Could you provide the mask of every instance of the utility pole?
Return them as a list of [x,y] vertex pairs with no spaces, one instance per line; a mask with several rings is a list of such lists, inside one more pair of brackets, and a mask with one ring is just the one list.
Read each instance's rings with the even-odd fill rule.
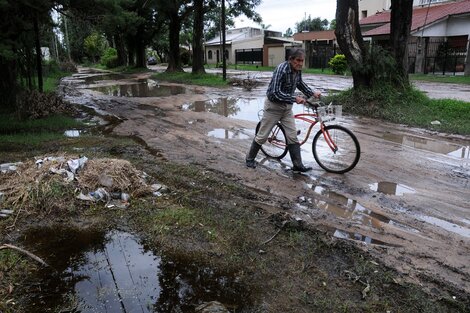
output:
[[224,82],[226,79],[226,59],[225,55],[226,45],[226,19],[225,4],[225,0],[222,0],[222,17],[221,21],[222,41],[222,55],[223,75],[222,75]]

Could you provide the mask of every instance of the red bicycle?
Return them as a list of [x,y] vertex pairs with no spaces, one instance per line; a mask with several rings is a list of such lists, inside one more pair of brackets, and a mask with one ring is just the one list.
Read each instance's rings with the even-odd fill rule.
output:
[[[320,101],[316,101],[307,100],[305,107],[307,112],[300,113],[293,115],[296,121],[297,135],[300,135],[304,131],[306,132],[304,138],[299,141],[300,145],[305,144],[308,140],[314,126],[319,124],[320,129],[315,135],[312,142],[312,150],[314,158],[321,168],[329,172],[341,174],[352,170],[358,163],[360,156],[360,147],[359,142],[354,134],[348,129],[340,125],[326,125],[326,123],[338,119],[342,113],[342,107],[330,104],[329,106]],[[265,144],[262,145],[261,150],[267,157],[278,159],[282,159],[288,152],[284,127],[279,122],[272,130]],[[261,124],[258,123],[256,130],[257,133]]]

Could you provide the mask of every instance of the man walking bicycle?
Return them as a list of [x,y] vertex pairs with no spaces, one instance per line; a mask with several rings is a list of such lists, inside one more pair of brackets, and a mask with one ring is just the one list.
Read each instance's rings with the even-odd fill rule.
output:
[[[246,167],[255,168],[257,163],[255,159],[261,147],[266,141],[271,131],[276,124],[280,121],[286,132],[286,140],[288,145],[288,149],[293,165],[292,170],[298,172],[307,172],[313,168],[303,166],[301,156],[300,145],[298,140],[292,108],[293,103],[301,104],[305,104],[307,98],[313,97],[318,97],[322,94],[316,90],[315,92],[302,80],[301,71],[304,63],[305,53],[303,49],[296,49],[291,52],[288,60],[277,66],[273,73],[273,76],[267,90],[264,106],[264,111],[259,129],[246,156]],[[298,89],[304,94],[306,98],[300,96],[294,95],[296,89]]]

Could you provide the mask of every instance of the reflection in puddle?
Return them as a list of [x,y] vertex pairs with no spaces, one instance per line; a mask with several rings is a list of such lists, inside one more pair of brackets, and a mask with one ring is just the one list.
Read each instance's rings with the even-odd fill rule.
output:
[[458,158],[466,159],[470,159],[470,146],[461,146],[454,144],[442,141],[437,141],[429,139],[416,136],[402,135],[387,133],[382,135],[383,139],[401,144],[407,146],[422,150],[424,150],[447,155],[452,156]]
[[370,189],[384,194],[391,195],[396,195],[400,196],[406,193],[415,193],[416,191],[412,188],[402,184],[398,184],[391,182],[387,182],[382,182],[370,184],[369,185]]
[[148,79],[147,81],[134,84],[115,85],[98,87],[92,88],[93,89],[110,96],[125,97],[163,97],[175,95],[182,94],[186,92],[186,88],[181,86],[168,85],[164,85],[158,84],[154,81]]
[[373,244],[389,246],[394,246],[396,247],[397,245],[390,244],[383,241],[378,240],[368,236],[363,235],[358,233],[354,233],[336,229],[333,234],[334,237],[342,239],[350,239],[363,242],[367,244]]
[[[232,97],[228,97],[222,98],[204,101],[196,101],[192,103],[183,105],[183,110],[189,110],[197,112],[209,112],[218,114],[227,117],[257,122],[260,120],[260,111],[263,110],[264,106],[265,97],[246,98]],[[303,106],[294,104],[293,109],[294,114],[301,113],[303,110]]]
[[67,137],[76,138],[74,137],[79,137],[81,133],[81,131],[79,130],[66,130],[64,133],[65,136]]
[[470,229],[453,223],[448,222],[444,220],[434,217],[422,215],[417,215],[416,218],[427,223],[437,226],[446,230],[460,235],[465,237],[470,238]]
[[232,131],[225,129],[215,129],[209,132],[208,131],[208,136],[225,139],[249,139],[250,137],[239,130],[237,131]]
[[64,299],[72,295],[76,299],[77,311],[84,312],[166,312],[191,312],[199,303],[215,300],[234,307],[241,307],[241,303],[247,303],[246,299],[249,295],[249,291],[242,288],[233,275],[219,275],[209,268],[198,266],[186,260],[184,264],[175,260],[168,260],[164,257],[155,255],[143,245],[137,237],[127,232],[112,231],[108,233],[96,230],[89,230],[59,227],[30,229],[24,236],[25,240],[24,244],[28,249],[44,259],[57,273],[53,274],[50,268],[43,268],[38,279],[41,288],[39,291],[35,284],[31,284],[29,312],[44,312],[63,303]]
[[417,233],[419,231],[411,227],[398,222],[366,208],[354,200],[348,198],[335,192],[330,191],[320,186],[315,186],[314,192],[323,196],[325,196],[332,201],[327,202],[322,200],[314,199],[313,202],[317,207],[344,219],[348,219],[366,226],[381,230],[383,229],[382,225],[387,224],[405,231]]
[[85,83],[88,84],[92,84],[96,82],[97,81],[112,80],[116,80],[125,79],[126,77],[125,75],[119,74],[103,74],[101,75],[89,76],[85,78]]

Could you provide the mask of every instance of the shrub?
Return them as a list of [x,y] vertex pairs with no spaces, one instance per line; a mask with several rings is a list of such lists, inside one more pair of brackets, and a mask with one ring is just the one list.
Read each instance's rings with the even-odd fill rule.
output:
[[118,62],[117,51],[115,48],[107,48],[104,53],[101,57],[100,63],[108,68],[114,68],[118,66]]
[[346,71],[348,66],[347,63],[345,55],[341,54],[338,54],[329,60],[328,64],[332,69],[335,74],[338,74],[343,75]]

